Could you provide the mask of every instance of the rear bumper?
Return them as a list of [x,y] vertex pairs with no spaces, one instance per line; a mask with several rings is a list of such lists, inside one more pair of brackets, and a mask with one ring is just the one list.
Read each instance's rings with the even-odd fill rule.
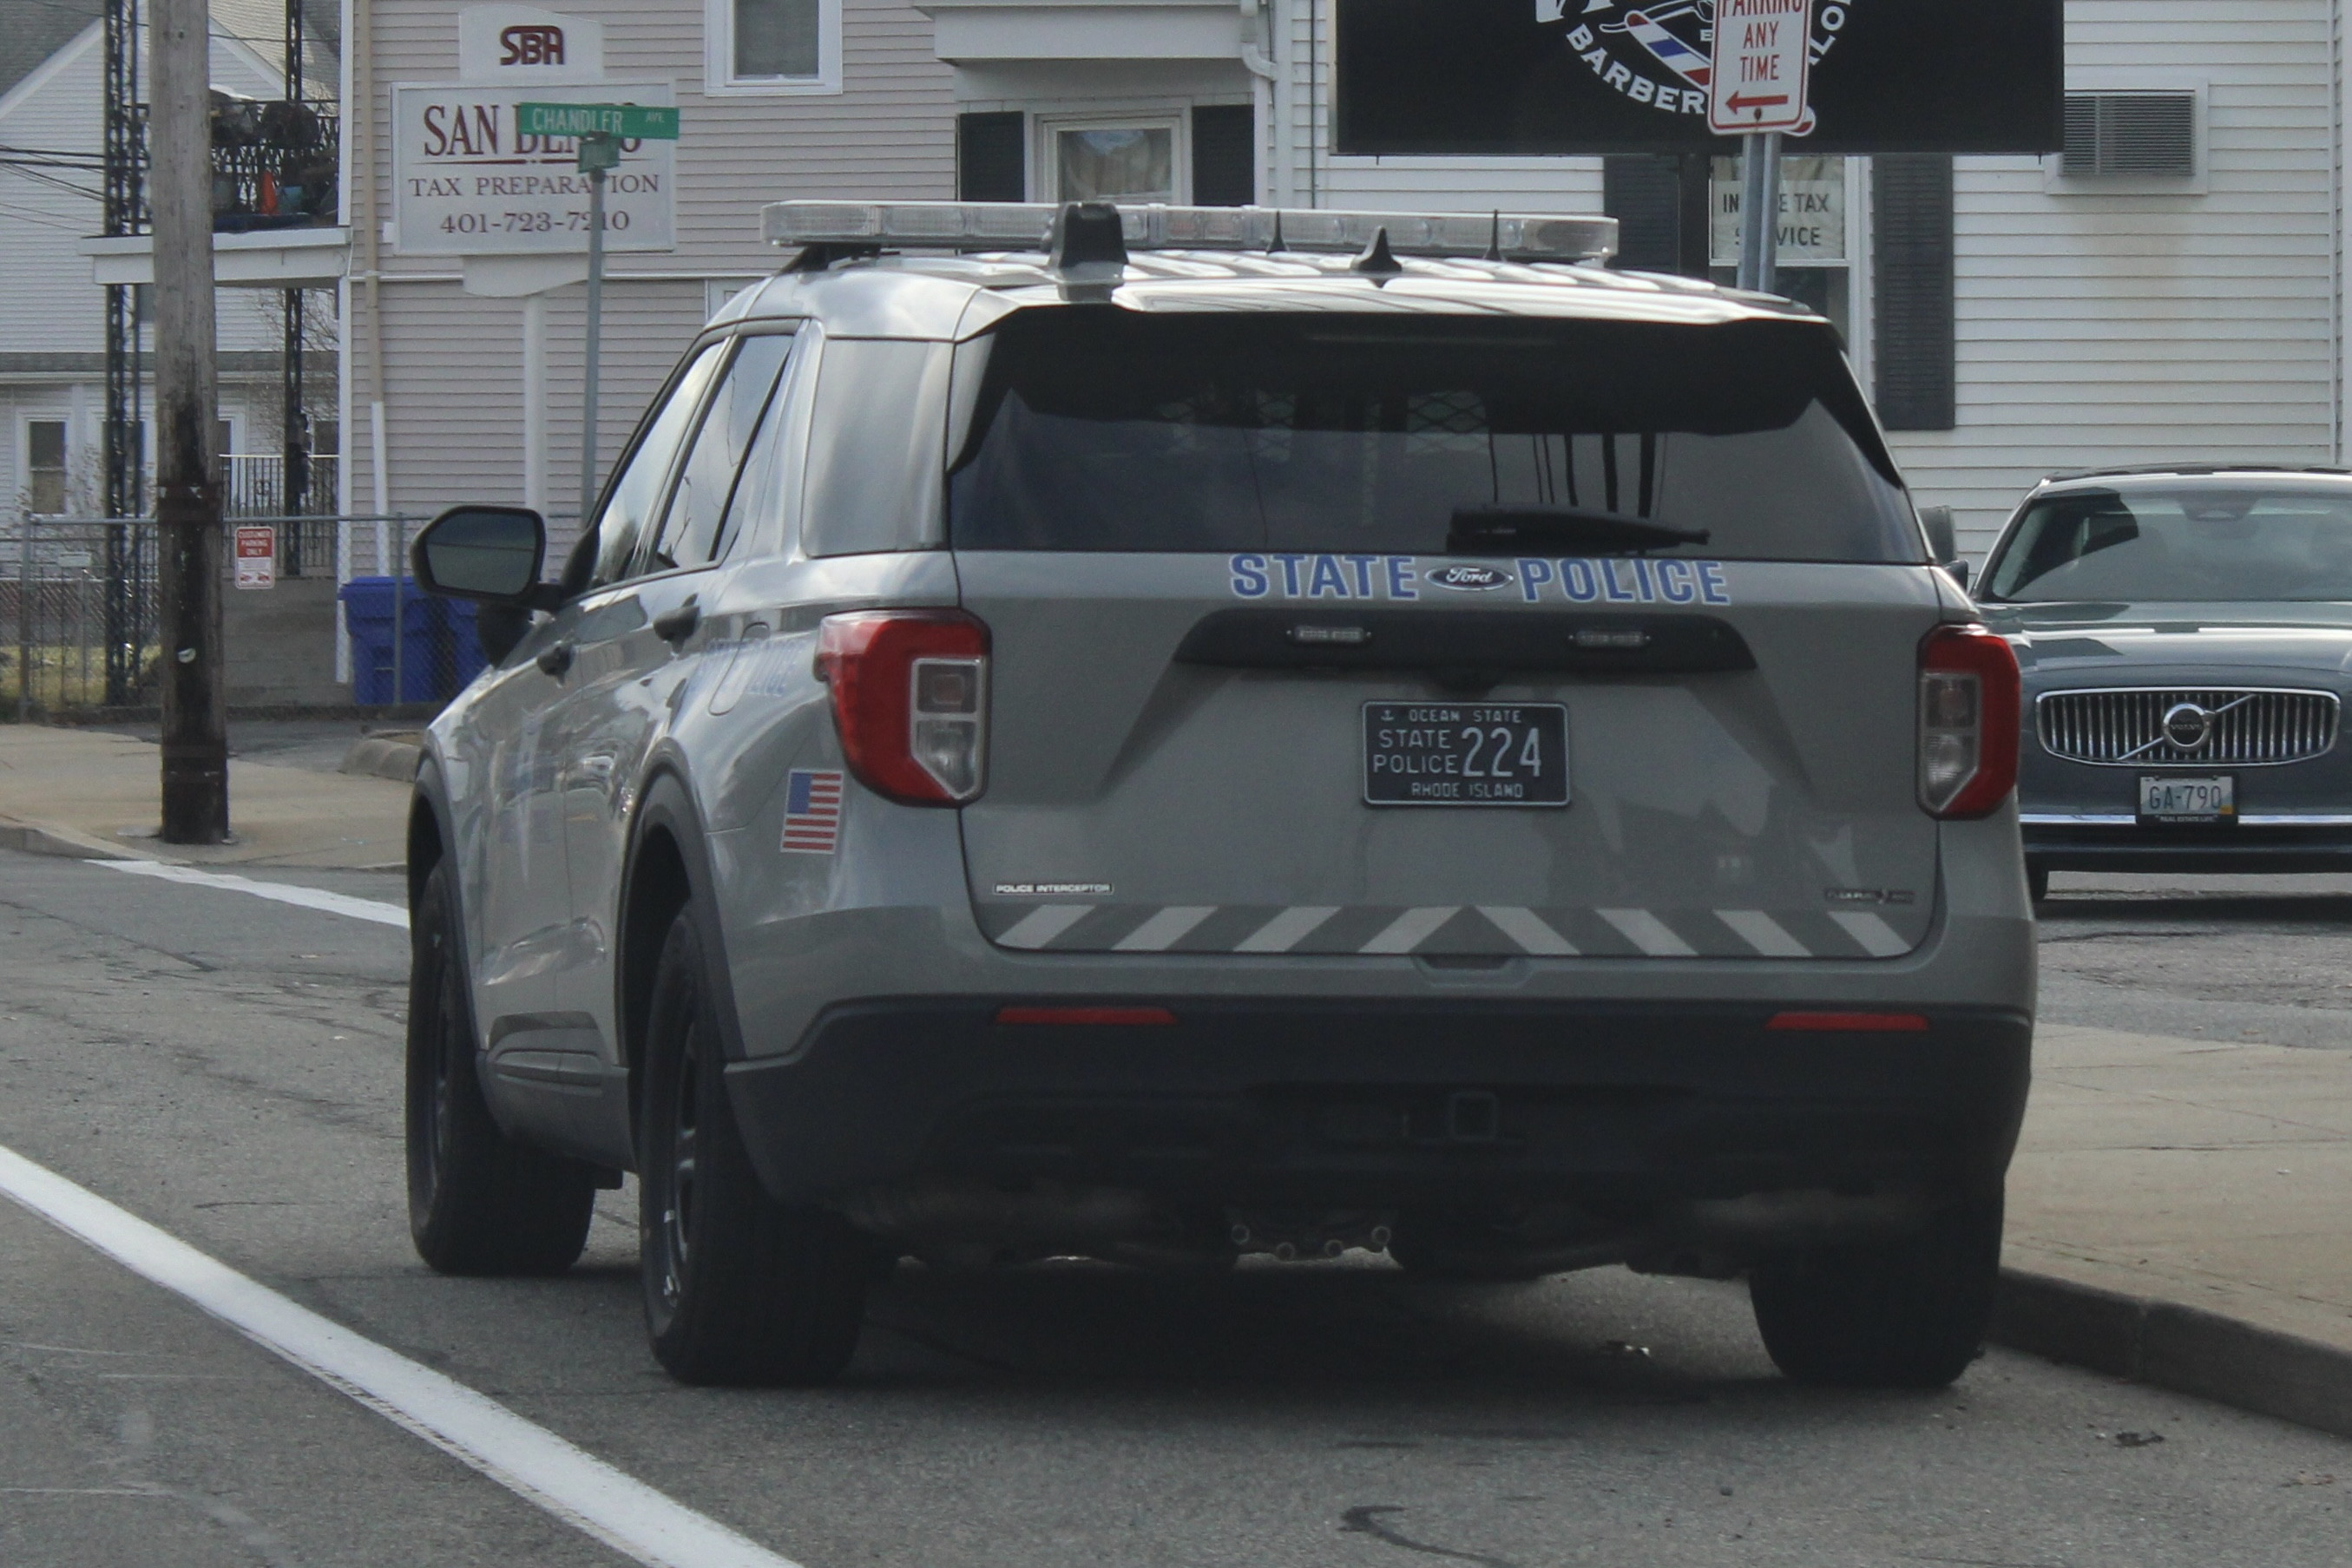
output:
[[2030,1079],[2032,1020],[2021,1011],[1927,1008],[1924,1032],[1792,1033],[1766,1027],[1787,1004],[1166,999],[1176,1022],[1160,1025],[1003,1025],[999,1006],[1033,998],[962,998],[865,1000],[826,1009],[789,1057],[747,1060],[728,1070],[732,1101],[765,1183],[778,1198],[796,1202],[919,1178],[1050,1179],[1136,1188],[1167,1198],[1228,1205],[1410,1206],[1439,1202],[1573,1199],[1638,1202],[1824,1186],[1862,1191],[1896,1182],[1979,1191],[1998,1186],[2012,1150]]

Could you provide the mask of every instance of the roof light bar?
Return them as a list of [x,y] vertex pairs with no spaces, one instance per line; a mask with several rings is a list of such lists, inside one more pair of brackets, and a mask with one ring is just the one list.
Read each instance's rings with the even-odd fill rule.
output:
[[[1603,261],[1616,252],[1618,222],[1607,217],[1474,214],[1423,214],[1152,204],[1118,208],[1128,250],[1296,251],[1358,255],[1384,229],[1392,253],[1408,256],[1475,258],[1494,255],[1517,261]],[[764,238],[785,247],[832,246],[911,248],[1045,250],[1057,207],[1051,204],[788,201],[767,204],[761,213]]]

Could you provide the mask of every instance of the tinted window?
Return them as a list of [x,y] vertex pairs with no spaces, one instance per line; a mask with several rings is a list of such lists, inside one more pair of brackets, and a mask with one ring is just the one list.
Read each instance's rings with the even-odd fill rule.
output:
[[2160,488],[2073,490],[2032,502],[1984,574],[1979,593],[1993,601],[2231,601],[2352,600],[2352,486],[2326,484],[2253,486],[2218,483]]
[[659,502],[675,457],[706,388],[724,357],[727,346],[723,341],[702,348],[674,383],[668,397],[643,426],[638,439],[606,498],[596,525],[595,563],[590,586],[601,586],[628,576],[652,510]]
[[1832,335],[1818,324],[1759,322],[1702,327],[1517,319],[1492,323],[1288,316],[1171,318],[1079,308],[1024,313],[964,350],[958,374],[987,357],[970,439],[950,481],[950,538],[956,549],[1205,551],[1255,549],[1443,553],[1455,507],[1569,506],[1708,532],[1695,551],[1713,558],[1909,562],[1925,557],[1912,511]]
[[803,496],[803,545],[806,555],[825,556],[928,548],[940,544],[940,492],[949,350],[945,344],[893,340],[829,340],[822,350]]
[[661,527],[650,549],[645,570],[657,571],[706,563],[717,558],[720,525],[748,445],[774,386],[792,341],[790,336],[769,334],[745,337],[713,395],[678,476]]

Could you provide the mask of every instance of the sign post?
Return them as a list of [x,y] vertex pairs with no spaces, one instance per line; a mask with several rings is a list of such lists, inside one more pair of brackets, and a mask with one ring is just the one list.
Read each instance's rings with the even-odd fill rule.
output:
[[1779,226],[1780,141],[1782,134],[1806,135],[1814,124],[1808,99],[1812,36],[1812,0],[1718,0],[1715,12],[1707,102],[1708,127],[1715,133],[1742,137],[1741,246],[1738,287],[1769,294],[1775,287]]
[[593,508],[597,488],[601,319],[606,214],[606,173],[619,165],[623,141],[677,141],[680,119],[676,107],[586,103],[522,102],[516,106],[517,134],[526,137],[577,137],[577,168],[589,181],[588,264],[584,357],[580,518],[583,530],[593,525]]

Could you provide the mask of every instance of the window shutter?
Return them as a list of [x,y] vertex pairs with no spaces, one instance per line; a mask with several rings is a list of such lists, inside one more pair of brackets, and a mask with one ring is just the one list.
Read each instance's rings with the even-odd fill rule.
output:
[[2060,172],[2066,177],[2138,176],[2192,178],[2196,175],[2196,93],[2186,91],[2114,91],[2069,93],[2064,98],[2064,141]]
[[1671,273],[1679,271],[1680,187],[1677,161],[1670,157],[1635,154],[1603,158],[1603,212],[1620,223],[1619,249],[1611,265],[1621,269]]
[[1197,106],[1192,111],[1192,170],[1193,204],[1202,205],[1249,205],[1255,202],[1256,150],[1254,108],[1246,105]]
[[1022,111],[960,113],[957,120],[958,193],[961,200],[1018,202],[1026,200],[1025,161],[1025,117]]
[[1955,291],[1953,253],[1953,160],[1947,154],[1880,155],[1874,162],[1873,196],[1875,399],[1881,422],[1890,430],[1950,430],[1956,426]]

